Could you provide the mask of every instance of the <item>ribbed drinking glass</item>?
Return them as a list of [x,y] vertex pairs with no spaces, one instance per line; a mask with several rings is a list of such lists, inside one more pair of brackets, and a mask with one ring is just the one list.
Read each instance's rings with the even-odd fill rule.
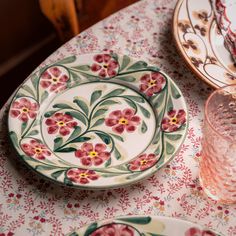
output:
[[236,203],[236,85],[232,85],[223,87],[214,91],[207,100],[205,107],[205,115],[203,127],[202,150],[202,154],[200,162],[200,182],[207,195],[213,199],[226,204]]

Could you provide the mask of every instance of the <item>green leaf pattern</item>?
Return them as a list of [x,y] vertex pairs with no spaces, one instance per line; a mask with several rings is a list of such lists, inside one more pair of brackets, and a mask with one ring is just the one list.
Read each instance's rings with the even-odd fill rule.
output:
[[[106,145],[108,145],[110,150],[114,155],[117,160],[123,158],[123,154],[116,144],[125,142],[125,137],[111,133],[103,133],[98,130],[99,126],[104,125],[105,119],[109,111],[109,107],[120,103],[114,98],[122,98],[128,106],[135,110],[135,113],[139,111],[146,119],[150,119],[152,115],[144,106],[147,100],[151,105],[156,118],[156,130],[149,148],[151,150],[145,150],[145,152],[154,153],[160,156],[158,163],[147,172],[154,171],[160,168],[173,157],[184,138],[186,133],[187,125],[183,125],[180,129],[172,133],[166,133],[161,130],[161,121],[171,109],[175,108],[176,104],[181,104],[183,99],[181,93],[175,84],[163,73],[167,83],[163,90],[151,97],[147,97],[144,93],[140,96],[127,95],[124,88],[118,88],[105,94],[102,89],[95,90],[91,95],[89,101],[84,100],[78,96],[70,103],[63,102],[54,104],[53,109],[43,114],[39,113],[38,116],[29,122],[22,122],[20,130],[10,130],[10,136],[13,143],[24,160],[39,172],[67,185],[74,185],[66,176],[67,171],[75,166],[62,160],[56,156],[51,160],[42,160],[40,166],[38,160],[27,157],[21,148],[21,142],[26,138],[28,139],[33,137],[43,143],[44,141],[40,133],[37,128],[40,125],[38,121],[39,117],[49,118],[58,112],[62,112],[71,116],[79,123],[73,129],[68,139],[58,136],[54,139],[54,152],[68,153],[77,151],[76,143],[81,143],[89,141],[91,132]],[[35,100],[40,104],[44,104],[48,103],[52,100],[56,93],[48,88],[43,88],[42,83],[42,74],[51,68],[62,68],[69,78],[64,89],[66,89],[82,83],[90,83],[90,81],[102,81],[91,70],[91,64],[77,63],[77,56],[70,56],[37,71],[33,73],[25,83],[21,86],[16,95],[15,100],[23,97]],[[119,68],[116,76],[109,81],[131,87],[139,92],[140,78],[143,74],[155,71],[159,71],[159,68],[150,66],[144,61],[135,61],[127,56],[116,56],[112,58],[118,60]],[[126,175],[126,180],[132,179],[132,175],[138,179],[142,173],[133,173],[127,169],[125,165],[115,168],[111,167],[112,161],[110,157],[105,164],[105,169],[97,169],[94,171],[100,175],[106,174],[106,178],[110,177],[115,179],[121,173]],[[149,129],[147,125],[143,120],[140,125],[141,132],[144,133]],[[187,110],[184,104],[181,108]]]

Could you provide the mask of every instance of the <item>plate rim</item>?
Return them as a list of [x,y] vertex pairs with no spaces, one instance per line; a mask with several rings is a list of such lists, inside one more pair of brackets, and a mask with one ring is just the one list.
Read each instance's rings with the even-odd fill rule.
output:
[[[146,215],[142,214],[138,215],[136,214],[132,214],[130,215],[120,215],[105,219],[98,219],[98,220],[87,223],[80,227],[76,229],[77,230],[69,233],[66,233],[66,236],[70,236],[71,234],[76,233],[94,223],[99,223],[101,224],[99,227],[112,223],[112,222],[123,218],[127,219],[132,218],[149,217],[155,220],[160,220],[167,221],[168,223],[172,222],[176,222],[177,225],[179,221],[186,225],[191,224],[190,227],[192,224],[192,227],[197,227],[201,230],[209,230],[219,236],[225,236],[221,233],[217,232],[213,229],[210,229],[204,226],[190,220],[179,218],[175,218],[170,216],[160,215],[156,215],[150,214]],[[106,221],[110,221],[110,223],[106,223]],[[129,222],[128,222],[127,224],[133,224]],[[105,224],[102,223],[104,222]]]
[[[143,61],[148,63],[148,65],[157,67],[162,74],[180,91],[182,101],[186,109],[186,116],[185,131],[182,136],[182,139],[179,145],[169,159],[163,164],[154,170],[147,174],[143,176],[125,182],[107,185],[94,186],[77,184],[69,185],[57,179],[54,179],[47,175],[37,170],[32,166],[31,166],[29,162],[25,160],[21,154],[20,154],[15,146],[12,138],[10,134],[10,108],[15,99],[18,92],[26,82],[30,79],[32,75],[36,73],[40,73],[40,70],[45,71],[50,67],[54,65],[59,66],[57,62],[71,56],[80,57],[99,54],[106,54],[106,52],[98,51],[94,52],[76,55],[72,54],[67,55],[67,56],[50,63],[48,63],[41,68],[38,68],[32,71],[32,73],[28,76],[23,81],[13,93],[9,100],[9,108],[7,116],[7,129],[8,139],[10,140],[11,144],[14,149],[16,153],[20,158],[19,160],[32,170],[35,173],[41,177],[47,180],[62,186],[77,189],[96,190],[115,189],[121,187],[126,187],[145,180],[156,173],[167,165],[177,155],[186,139],[187,133],[189,126],[189,112],[186,100],[180,88],[172,78],[156,65],[154,65],[147,60],[144,59]],[[114,84],[124,86],[134,91],[134,89],[125,84],[113,82]],[[136,58],[127,55],[127,56],[134,62],[141,61]],[[117,55],[121,57],[125,56],[127,54],[122,54],[118,53]],[[155,166],[153,166],[142,172],[144,173]],[[143,96],[139,91],[135,91],[141,96]],[[105,79],[103,82],[111,82]],[[152,109],[154,107],[148,102]],[[77,168],[82,168],[86,169],[87,168],[81,167]],[[58,95],[57,93],[54,97]]]
[[[197,79],[198,79],[204,82],[208,85],[215,89],[220,88],[224,86],[230,85],[228,83],[222,86],[218,85],[211,80],[209,79],[200,72],[193,64],[190,59],[187,55],[186,52],[182,46],[182,45],[179,39],[178,28],[178,24],[177,26],[179,12],[181,8],[181,6],[185,0],[179,0],[178,0],[174,8],[174,13],[172,19],[172,24],[171,24],[173,39],[174,39],[174,43],[179,54],[182,58],[185,63],[190,70],[196,75]],[[210,29],[212,26],[214,22],[216,24],[215,18],[213,18],[211,24]]]

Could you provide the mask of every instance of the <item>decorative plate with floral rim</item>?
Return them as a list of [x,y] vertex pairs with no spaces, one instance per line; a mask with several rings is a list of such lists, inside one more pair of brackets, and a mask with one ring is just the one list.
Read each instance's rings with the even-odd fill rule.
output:
[[118,217],[114,219],[99,221],[83,227],[76,231],[68,234],[68,236],[109,236],[113,235],[118,236],[180,236],[221,236],[218,234],[194,223],[178,219],[165,217],[161,216],[124,216],[122,217]]
[[185,139],[188,119],[186,104],[181,92],[173,81],[164,73],[157,68],[149,65],[143,61],[136,61],[126,56],[121,56],[114,54],[89,54],[78,56],[71,56],[48,66],[34,73],[20,86],[11,103],[9,114],[9,133],[14,146],[24,161],[37,172],[60,183],[81,188],[104,188],[115,187],[135,182],[152,174],[172,159]]
[[179,0],[176,6],[173,19],[173,31],[176,45],[187,64],[197,76],[213,87],[216,88],[236,83],[236,66],[229,52],[226,48],[224,43],[224,39],[217,26],[214,16],[210,1],[204,0]]

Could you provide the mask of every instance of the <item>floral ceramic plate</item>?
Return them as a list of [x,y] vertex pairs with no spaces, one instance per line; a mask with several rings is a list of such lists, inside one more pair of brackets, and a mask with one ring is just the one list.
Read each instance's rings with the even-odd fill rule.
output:
[[174,82],[156,67],[151,66],[142,61],[135,61],[127,56],[119,56],[115,54],[91,54],[80,56],[71,56],[46,67],[31,75],[16,93],[10,107],[9,116],[9,133],[14,146],[24,161],[37,172],[53,180],[70,186],[92,188],[102,188],[115,187],[135,182],[152,174],[169,161],[175,155],[185,138],[187,127],[187,113],[186,104],[182,94]]
[[194,223],[189,222],[177,219],[159,216],[127,216],[125,217],[121,217],[114,219],[110,220],[106,220],[95,222],[76,231],[68,234],[68,236],[109,236],[111,235],[120,236],[174,236],[221,236]]
[[179,0],[176,6],[173,21],[173,31],[177,47],[185,60],[189,66],[197,75],[199,77],[213,87],[216,88],[236,83],[236,67],[232,58],[229,52],[224,45],[224,39],[217,27],[216,21],[215,21],[210,1],[204,0]]

